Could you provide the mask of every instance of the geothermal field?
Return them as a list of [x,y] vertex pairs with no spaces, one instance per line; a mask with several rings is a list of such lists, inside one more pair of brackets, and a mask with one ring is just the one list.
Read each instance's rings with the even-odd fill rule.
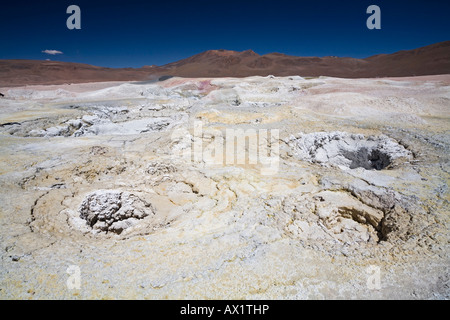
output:
[[0,299],[405,299],[450,299],[449,222],[450,75],[404,78],[345,79],[325,77],[182,78],[176,77],[154,82],[107,82],[0,88],[0,189]]

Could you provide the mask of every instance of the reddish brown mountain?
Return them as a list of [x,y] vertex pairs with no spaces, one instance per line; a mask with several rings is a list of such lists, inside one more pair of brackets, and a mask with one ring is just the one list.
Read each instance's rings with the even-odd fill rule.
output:
[[127,68],[116,69],[98,67],[84,64],[48,61],[22,60],[0,60],[0,86],[13,86],[31,84],[55,84],[106,81],[138,81],[156,79],[164,75],[169,75],[187,77],[241,77],[257,75],[264,76],[270,75],[281,76],[295,75],[306,76],[328,76],[350,78],[416,76],[423,75],[450,74],[450,41],[447,41],[412,50],[402,51],[391,54],[382,54],[363,59],[331,57],[302,57],[290,56],[278,53],[272,53],[261,56],[250,50],[242,52],[223,50],[210,50],[176,62],[159,67],[155,66],[147,66],[139,69]]
[[217,77],[221,76],[240,77],[256,75],[266,76],[271,74],[277,76],[299,75],[304,76],[330,76],[348,78],[381,77],[413,76],[443,74],[450,74],[450,40],[425,47],[407,51],[402,51],[392,54],[378,55],[364,59],[329,57],[302,57],[290,56],[278,53],[272,53],[261,56],[250,50],[242,52],[219,50],[207,51],[183,60],[163,66],[168,74],[189,77]]
[[450,41],[447,41],[412,50],[402,51],[388,55],[384,54],[378,55],[364,59],[370,63],[371,70],[367,70],[367,77],[396,76],[414,76],[425,75],[450,74]]

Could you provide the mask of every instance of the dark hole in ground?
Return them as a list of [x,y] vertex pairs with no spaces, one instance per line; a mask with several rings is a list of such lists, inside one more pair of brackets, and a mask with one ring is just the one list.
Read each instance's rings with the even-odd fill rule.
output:
[[391,164],[391,160],[389,155],[377,149],[360,148],[356,152],[348,151],[343,152],[343,156],[348,159],[352,161],[349,167],[351,169],[359,168],[363,168],[367,170],[381,170],[387,168]]

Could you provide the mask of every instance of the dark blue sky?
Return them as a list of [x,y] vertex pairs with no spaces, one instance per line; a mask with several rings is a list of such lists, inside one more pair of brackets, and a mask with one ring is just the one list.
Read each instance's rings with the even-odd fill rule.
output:
[[[450,1],[444,0],[417,1],[413,0],[338,0],[334,1],[296,0],[210,0],[206,1],[188,0],[179,1],[171,0],[156,1],[152,0],[95,1],[77,0],[42,0],[26,1],[15,0],[2,3],[0,11],[0,59],[48,59],[75,62],[111,67],[139,67],[153,64],[160,65],[182,59],[209,49],[225,49],[241,51],[251,49],[260,54],[276,52],[300,56],[323,56],[330,55],[362,58],[381,53],[390,53],[401,50],[411,49],[450,39]],[[366,26],[366,8],[374,3],[381,8],[382,30],[368,30]],[[77,4],[81,9],[81,30],[67,30],[66,21],[69,16],[66,12],[67,6]],[[63,55],[50,56],[41,52],[47,49],[61,50]]]

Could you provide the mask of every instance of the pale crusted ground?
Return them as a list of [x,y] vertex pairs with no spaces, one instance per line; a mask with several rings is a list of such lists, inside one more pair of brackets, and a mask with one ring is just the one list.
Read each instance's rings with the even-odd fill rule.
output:
[[[338,299],[361,298],[449,299],[449,143],[450,75],[420,78],[347,80],[330,78],[303,79],[299,77],[227,79],[189,79],[175,78],[154,84],[114,83],[9,88],[0,88],[5,97],[0,99],[0,245],[0,297],[4,299],[142,299]],[[279,130],[279,140],[279,162],[271,175],[264,174],[265,163],[209,164],[191,145],[198,143],[206,149],[218,141],[226,142],[225,129]],[[80,270],[80,288],[71,289],[66,285],[74,266]],[[373,270],[379,270],[380,289],[372,286]],[[204,130],[199,134],[194,127],[200,120]],[[189,159],[180,155],[186,150],[194,152]],[[90,226],[83,218],[95,213],[103,216],[89,216]],[[373,159],[362,165],[363,157]]]

